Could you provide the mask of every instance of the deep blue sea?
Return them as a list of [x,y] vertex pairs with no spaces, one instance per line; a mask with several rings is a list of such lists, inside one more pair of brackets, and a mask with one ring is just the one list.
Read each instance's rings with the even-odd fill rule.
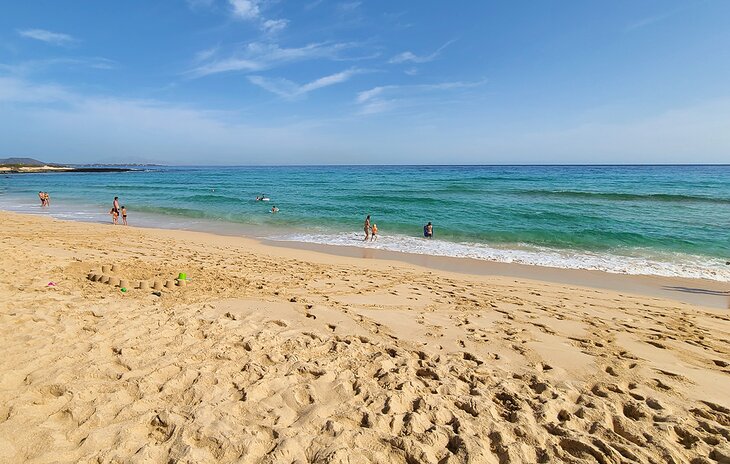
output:
[[[398,251],[560,267],[604,270],[609,272],[694,277],[730,281],[730,187],[730,166],[342,166],[334,167],[155,167],[120,173],[69,173],[0,175],[0,208],[89,221],[111,221],[108,212],[114,195],[127,207],[131,224],[219,231],[274,239],[377,248]],[[363,220],[369,213],[381,234],[377,242],[363,242]],[[39,208],[38,190],[49,191],[52,201],[51,208]],[[428,220],[434,224],[434,240],[424,240],[421,229]],[[271,201],[254,201],[262,193]],[[276,215],[269,212],[274,204],[281,210]]]

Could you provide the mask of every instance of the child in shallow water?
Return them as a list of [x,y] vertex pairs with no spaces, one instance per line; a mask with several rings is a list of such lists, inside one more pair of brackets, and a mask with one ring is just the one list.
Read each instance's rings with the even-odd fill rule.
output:
[[122,218],[123,222],[123,225],[128,225],[127,222],[127,211],[125,206],[122,206],[121,209]]
[[119,214],[117,209],[115,208],[111,208],[109,214],[113,216],[112,217],[113,224],[116,225],[118,224],[118,218]]
[[372,227],[371,228],[371,241],[373,241],[377,240],[377,236],[378,232],[377,224],[373,223]]

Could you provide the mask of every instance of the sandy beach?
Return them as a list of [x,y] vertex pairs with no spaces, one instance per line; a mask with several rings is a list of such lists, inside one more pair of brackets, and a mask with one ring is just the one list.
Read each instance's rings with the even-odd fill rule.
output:
[[[312,250],[269,246],[250,239],[183,231],[148,229],[64,221],[0,211],[0,463],[104,462],[359,463],[730,463],[730,311],[721,305],[704,306],[677,293],[641,294],[640,276],[623,292],[608,284],[598,288],[522,277],[468,274],[392,260],[331,255]],[[134,288],[137,282],[171,281],[182,272],[189,277],[185,285],[154,291]],[[87,278],[91,273],[128,281],[128,291]],[[713,291],[722,296],[721,283]]]

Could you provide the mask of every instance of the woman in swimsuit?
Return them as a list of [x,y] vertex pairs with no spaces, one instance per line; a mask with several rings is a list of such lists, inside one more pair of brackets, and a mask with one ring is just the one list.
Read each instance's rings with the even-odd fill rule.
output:
[[369,214],[366,218],[364,225],[365,239],[363,240],[367,241],[370,235],[370,216]]

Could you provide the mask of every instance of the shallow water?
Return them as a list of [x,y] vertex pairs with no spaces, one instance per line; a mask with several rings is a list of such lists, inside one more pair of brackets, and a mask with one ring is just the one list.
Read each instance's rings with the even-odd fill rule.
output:
[[[247,234],[276,239],[342,245],[375,247],[389,250],[571,268],[597,269],[611,272],[707,278],[730,282],[730,209],[730,166],[432,166],[344,167],[223,167],[154,168],[124,173],[64,173],[11,175],[0,178],[0,208],[39,213],[37,191],[50,191],[53,206],[42,213],[77,220],[109,221],[108,211],[115,194],[127,206],[132,223]],[[362,243],[362,225],[365,215],[370,213],[381,235],[376,243]],[[434,223],[435,238],[430,242],[422,238],[422,227],[428,220]],[[261,192],[271,198],[270,202],[253,201]],[[268,213],[273,204],[280,208],[278,215]]]

